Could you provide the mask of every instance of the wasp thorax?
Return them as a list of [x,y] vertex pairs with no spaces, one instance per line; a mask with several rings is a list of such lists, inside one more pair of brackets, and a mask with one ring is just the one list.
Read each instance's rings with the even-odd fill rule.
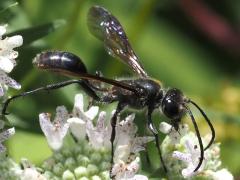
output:
[[183,105],[184,103],[184,99],[185,99],[183,94],[180,90],[173,88],[174,89],[169,89],[165,95],[162,101],[162,111],[165,115],[171,119],[172,119],[176,120],[181,118],[185,112],[185,109]]

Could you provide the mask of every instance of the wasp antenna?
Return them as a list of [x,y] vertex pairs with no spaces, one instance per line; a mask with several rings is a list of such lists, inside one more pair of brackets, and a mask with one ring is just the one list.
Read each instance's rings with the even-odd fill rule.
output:
[[201,113],[204,118],[208,124],[211,130],[212,136],[210,141],[206,147],[205,146],[204,151],[208,149],[213,143],[215,138],[215,131],[213,126],[211,122],[207,116],[201,108],[194,102],[190,100],[188,101],[195,106]]
[[194,170],[195,173],[198,169],[199,169],[202,164],[204,157],[204,151],[203,144],[201,139],[200,132],[199,132],[197,124],[193,115],[190,109],[186,106],[185,107],[191,119],[194,126],[195,131],[197,136],[200,148],[200,155],[199,162],[197,166]]

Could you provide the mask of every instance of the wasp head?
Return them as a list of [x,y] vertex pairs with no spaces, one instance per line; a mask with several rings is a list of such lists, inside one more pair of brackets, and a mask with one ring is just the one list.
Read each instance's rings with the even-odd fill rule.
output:
[[163,98],[161,106],[163,114],[165,115],[172,120],[172,124],[176,130],[178,127],[178,125],[183,115],[185,114],[186,110],[185,106],[184,105],[186,101],[186,99],[182,92],[178,89],[173,88],[168,90],[167,91],[164,97]]

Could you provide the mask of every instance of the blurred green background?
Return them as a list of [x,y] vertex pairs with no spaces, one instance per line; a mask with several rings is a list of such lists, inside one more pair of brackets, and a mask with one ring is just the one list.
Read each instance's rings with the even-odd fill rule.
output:
[[[7,23],[9,32],[15,34],[22,34],[24,39],[24,45],[18,49],[19,53],[18,64],[10,75],[23,85],[20,92],[67,79],[51,73],[40,71],[32,67],[32,60],[36,54],[44,50],[54,49],[72,52],[80,56],[88,68],[89,72],[93,73],[97,70],[102,72],[105,77],[114,78],[134,76],[128,67],[108,55],[104,49],[103,44],[89,33],[86,23],[86,15],[89,8],[93,5],[101,5],[111,11],[119,20],[123,26],[134,49],[149,75],[160,80],[167,87],[177,87],[201,106],[209,116],[216,130],[217,137],[216,141],[221,143],[221,155],[223,162],[223,166],[228,168],[236,177],[240,178],[240,64],[240,1],[234,0],[209,1],[193,0],[124,0],[120,1],[100,0],[91,1],[81,0],[19,0],[17,5],[1,12],[0,22],[3,24]],[[17,161],[22,157],[27,157],[37,164],[49,156],[50,152],[39,126],[38,114],[42,112],[49,112],[54,114],[56,106],[65,104],[70,112],[73,105],[74,95],[81,90],[75,85],[47,93],[43,92],[30,97],[21,98],[11,104],[9,108],[11,114],[7,118],[13,126],[17,127],[17,134],[9,141],[10,153]],[[199,125],[202,135],[210,131],[200,115],[196,112]],[[1,10],[5,8],[16,1],[0,1]],[[136,119],[140,127],[146,122],[141,113]],[[20,91],[10,90],[8,94],[13,95]],[[154,117],[156,123],[160,120],[157,113]],[[108,105],[101,108],[114,108]],[[32,28],[24,31],[18,31],[27,28]],[[165,119],[161,115],[161,120]]]

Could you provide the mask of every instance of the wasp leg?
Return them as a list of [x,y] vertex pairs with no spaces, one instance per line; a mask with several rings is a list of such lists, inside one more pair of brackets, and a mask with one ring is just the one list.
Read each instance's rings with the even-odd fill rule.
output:
[[[144,161],[146,161],[146,163],[150,169],[151,165],[152,166],[149,154],[149,150],[147,149],[149,149],[147,145],[147,143],[145,147],[144,146],[145,150],[143,155],[144,157]],[[146,136],[148,131],[149,130],[145,128],[144,131],[144,136]],[[146,125],[147,127],[147,124]]]
[[126,104],[118,103],[116,110],[113,115],[111,119],[111,125],[112,129],[110,141],[111,143],[111,162],[110,177],[113,178],[112,174],[112,170],[114,163],[114,147],[113,147],[116,134],[116,128],[117,118],[121,111],[124,109],[125,105]]
[[167,172],[167,169],[163,160],[162,154],[160,149],[159,140],[158,133],[153,123],[152,122],[152,117],[151,117],[153,110],[150,108],[149,107],[147,114],[147,119],[148,127],[154,136],[155,138],[156,147],[158,151],[159,157],[160,155],[160,160],[164,169],[165,172]]
[[80,84],[86,93],[97,101],[101,100],[100,99],[93,90],[89,87],[87,82],[82,80],[70,80],[66,81],[53,84],[50,84],[43,87],[40,87],[36,89],[21,93],[17,95],[13,96],[5,101],[3,106],[2,113],[3,115],[7,115],[10,114],[6,112],[9,105],[11,101],[17,98],[27,96],[31,94],[34,94],[40,91],[48,91],[61,88],[72,84]]

